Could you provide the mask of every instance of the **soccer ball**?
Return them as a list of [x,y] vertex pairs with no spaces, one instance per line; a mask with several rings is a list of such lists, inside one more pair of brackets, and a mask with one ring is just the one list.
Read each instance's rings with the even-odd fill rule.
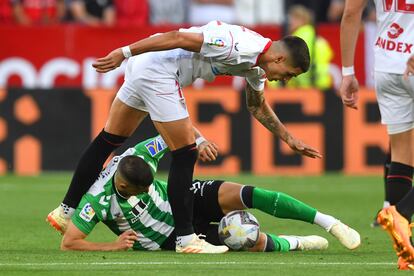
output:
[[259,224],[257,220],[253,215],[248,212],[240,210],[232,211],[222,218],[219,224],[218,231],[220,241],[226,245],[230,248],[234,250],[245,250],[254,246],[259,238]]

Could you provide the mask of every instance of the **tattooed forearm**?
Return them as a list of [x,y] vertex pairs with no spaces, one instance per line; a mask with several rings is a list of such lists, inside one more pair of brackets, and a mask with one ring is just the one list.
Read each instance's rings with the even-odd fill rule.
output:
[[286,141],[291,138],[291,136],[285,127],[268,104],[265,100],[263,91],[256,91],[252,89],[250,85],[246,85],[246,97],[247,107],[249,111],[259,122],[276,136],[280,137],[282,140]]

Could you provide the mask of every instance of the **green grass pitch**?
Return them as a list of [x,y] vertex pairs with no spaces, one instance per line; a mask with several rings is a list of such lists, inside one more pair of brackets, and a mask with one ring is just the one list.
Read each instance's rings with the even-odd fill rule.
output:
[[[382,204],[383,196],[383,185],[381,177],[351,177],[334,174],[317,177],[260,177],[244,175],[224,179],[285,192],[317,208],[321,211],[335,216],[359,231],[362,237],[362,246],[353,252],[344,248],[331,236],[316,226],[300,222],[279,219],[254,211],[264,231],[277,234],[309,235],[314,234],[326,237],[330,242],[328,250],[319,252],[262,253],[232,252],[221,255],[180,255],[173,252],[63,252],[59,251],[60,235],[49,227],[44,220],[48,212],[56,207],[62,198],[69,182],[71,176],[65,173],[59,174],[42,174],[38,177],[18,177],[10,175],[0,177],[0,275],[19,275],[23,274],[38,275],[187,275],[353,275],[390,275],[398,272],[396,268],[396,257],[392,249],[390,239],[380,228],[373,229],[369,226],[376,212]],[[102,225],[99,225],[88,239],[94,241],[111,241],[117,238]]]

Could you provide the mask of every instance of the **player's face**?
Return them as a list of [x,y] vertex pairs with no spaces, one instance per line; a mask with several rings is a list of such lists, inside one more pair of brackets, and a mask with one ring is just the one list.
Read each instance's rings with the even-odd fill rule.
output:
[[269,63],[267,67],[266,74],[267,79],[271,81],[276,81],[276,80],[280,81],[282,80],[287,82],[288,81],[292,78],[297,76],[302,73],[303,73],[301,69],[297,67],[296,68],[291,65],[290,64],[288,59],[284,57],[280,57],[275,60],[274,61]]

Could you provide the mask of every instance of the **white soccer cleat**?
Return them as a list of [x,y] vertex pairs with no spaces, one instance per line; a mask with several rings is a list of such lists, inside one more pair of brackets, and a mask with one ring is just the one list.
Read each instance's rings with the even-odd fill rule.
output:
[[318,250],[325,250],[327,249],[329,244],[327,240],[325,238],[315,235],[311,235],[309,236],[279,236],[282,238],[288,239],[289,241],[289,238],[297,239],[298,241],[298,245],[296,249],[295,250],[303,251]]
[[356,249],[361,244],[361,240],[360,235],[357,231],[351,228],[345,224],[338,220],[329,230],[328,232],[338,239],[342,245],[349,249]]
[[46,221],[47,222],[54,228],[63,235],[66,231],[69,221],[69,219],[65,218],[64,215],[63,208],[60,206],[59,206],[48,214]]
[[198,235],[198,236],[194,234],[192,241],[188,244],[186,246],[182,246],[176,245],[176,252],[179,253],[201,254],[205,253],[210,254],[215,254],[224,253],[228,251],[229,249],[228,247],[224,245],[218,246],[213,245],[202,239],[199,237],[206,237],[202,235]]

